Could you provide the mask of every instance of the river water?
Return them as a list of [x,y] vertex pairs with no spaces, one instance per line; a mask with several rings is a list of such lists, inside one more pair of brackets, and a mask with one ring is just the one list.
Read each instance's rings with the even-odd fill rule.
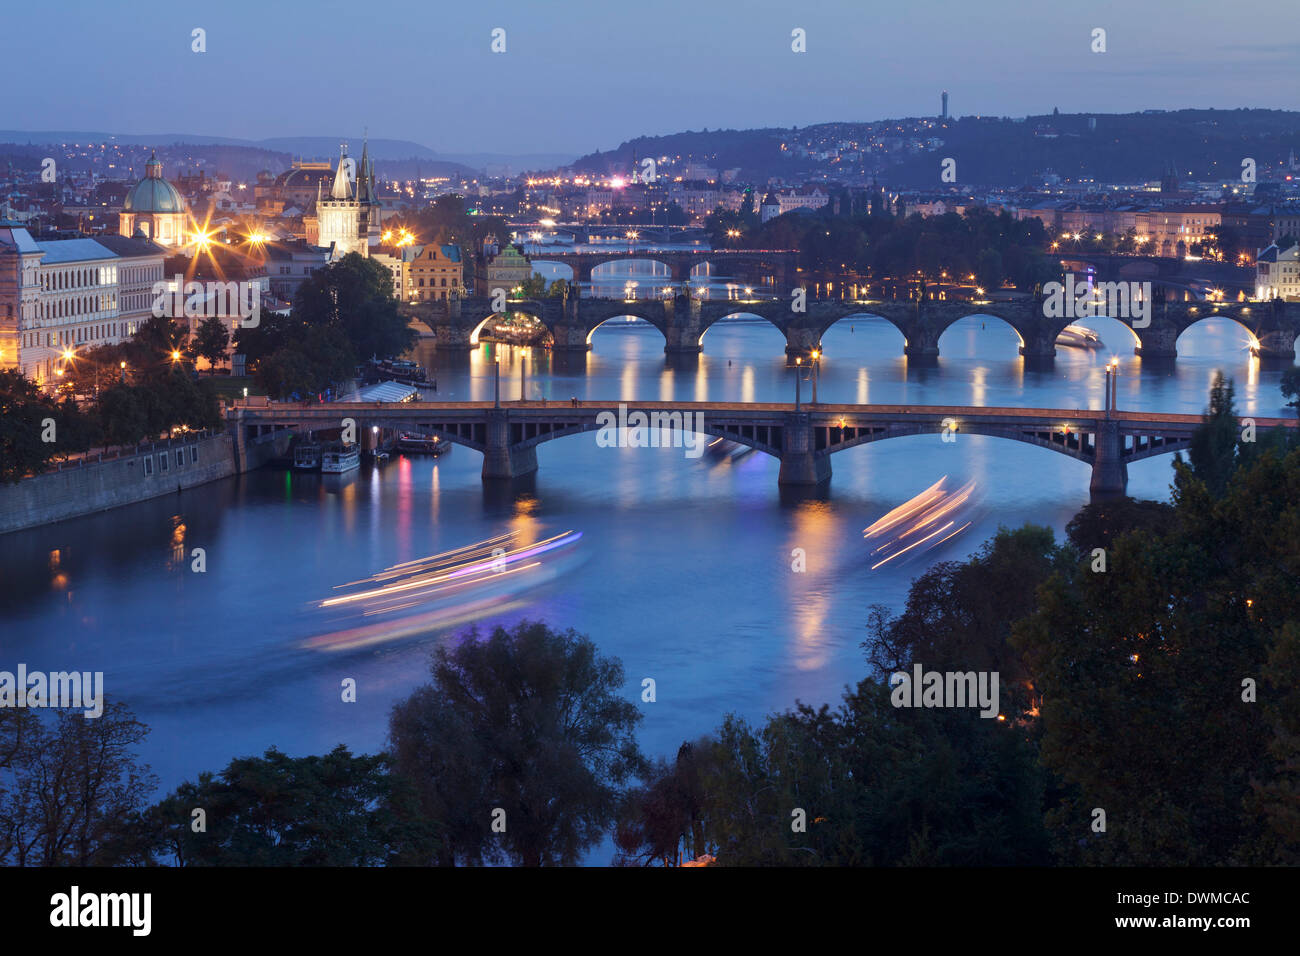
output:
[[[920,436],[875,443],[834,455],[830,490],[823,498],[795,501],[778,494],[776,461],[761,454],[687,456],[681,448],[601,448],[591,432],[542,444],[536,480],[508,494],[484,493],[480,455],[462,447],[439,459],[397,457],[343,477],[265,470],[157,500],[0,538],[0,669],[103,671],[108,694],[126,701],[153,730],[143,751],[165,788],[274,745],[293,755],[323,752],[341,742],[360,752],[383,747],[389,708],[425,679],[429,650],[470,620],[487,627],[531,616],[590,635],[603,653],[623,660],[627,693],[645,715],[638,735],[647,752],[666,755],[733,712],[755,719],[800,701],[829,702],[866,673],[861,645],[870,604],[902,605],[910,580],[934,560],[964,558],[999,527],[1034,521],[1060,529],[1088,496],[1088,466],[1028,445],[977,436]],[[1173,366],[1145,367],[1132,353],[1131,334],[1110,319],[1091,320],[1109,348],[1094,352],[1061,349],[1051,371],[1025,370],[1013,331],[996,319],[967,318],[943,335],[938,367],[908,366],[901,335],[883,320],[861,317],[842,320],[825,335],[818,393],[825,402],[1101,407],[1104,365],[1113,353],[1121,358],[1120,408],[1201,412],[1216,367],[1235,378],[1241,414],[1287,415],[1278,387],[1281,372],[1249,358],[1246,332],[1225,320],[1206,320],[1184,334]],[[585,367],[554,370],[547,352],[529,353],[529,397],[566,399],[790,401],[795,388],[778,331],[763,323],[721,324],[708,331],[696,366],[666,365],[661,335],[649,326],[612,322],[597,330]],[[510,585],[442,599],[434,623],[366,642],[336,639],[366,626],[364,614],[341,622],[318,603],[381,570],[511,533],[524,543],[568,531],[582,536]],[[965,529],[938,549],[876,567],[862,529],[946,475],[950,486],[975,483]],[[485,345],[464,361],[436,364],[440,399],[491,399],[494,357],[500,357],[503,399],[518,397],[521,350]],[[1164,498],[1170,481],[1170,455],[1130,466],[1130,494]],[[655,679],[656,701],[641,702],[642,679]],[[341,682],[356,680],[356,703],[342,702]],[[193,548],[205,549],[206,572],[191,570]],[[791,570],[795,548],[806,556],[806,571]]]

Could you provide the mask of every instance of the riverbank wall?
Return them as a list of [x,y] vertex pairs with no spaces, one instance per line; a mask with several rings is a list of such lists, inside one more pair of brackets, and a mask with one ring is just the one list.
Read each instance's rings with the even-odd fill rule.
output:
[[0,535],[95,513],[181,491],[251,470],[287,452],[291,433],[286,430],[247,441],[238,456],[232,434],[204,432],[96,455],[58,464],[53,470],[23,479],[16,484],[0,485]]

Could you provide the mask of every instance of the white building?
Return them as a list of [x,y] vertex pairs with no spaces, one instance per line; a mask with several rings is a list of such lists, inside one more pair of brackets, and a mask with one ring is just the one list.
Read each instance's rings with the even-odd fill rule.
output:
[[1257,281],[1256,298],[1261,299],[1280,298],[1289,301],[1300,301],[1300,243],[1295,243],[1281,251],[1275,243],[1258,253],[1257,260]]
[[92,238],[36,242],[24,228],[0,224],[0,368],[17,369],[40,384],[52,382],[65,362],[82,349],[122,342],[133,334],[152,309],[152,284],[162,278],[164,250],[154,242],[107,236],[104,242]]

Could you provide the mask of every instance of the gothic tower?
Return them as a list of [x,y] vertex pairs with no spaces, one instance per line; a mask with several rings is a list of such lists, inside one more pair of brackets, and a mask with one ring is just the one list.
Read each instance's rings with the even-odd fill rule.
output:
[[349,167],[356,170],[355,175],[360,183],[362,176],[361,171],[356,169],[355,161],[350,161],[346,153],[346,144],[341,144],[339,163],[329,197],[320,197],[317,202],[318,237],[317,244],[322,247],[334,246],[336,260],[353,251],[368,257],[368,246],[363,209],[349,173]]

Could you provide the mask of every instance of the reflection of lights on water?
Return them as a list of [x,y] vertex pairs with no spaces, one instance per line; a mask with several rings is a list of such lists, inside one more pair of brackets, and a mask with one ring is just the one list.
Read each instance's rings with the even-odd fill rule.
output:
[[[893,533],[891,537],[872,551],[873,556],[883,556],[882,560],[872,565],[872,571],[902,555],[928,544],[927,550],[937,547],[970,527],[972,520],[962,520],[961,511],[969,505],[975,489],[975,482],[971,481],[955,491],[949,492],[944,489],[946,476],[908,501],[894,508],[864,530],[864,538],[871,539]],[[899,548],[898,546],[918,534],[923,536]]]

